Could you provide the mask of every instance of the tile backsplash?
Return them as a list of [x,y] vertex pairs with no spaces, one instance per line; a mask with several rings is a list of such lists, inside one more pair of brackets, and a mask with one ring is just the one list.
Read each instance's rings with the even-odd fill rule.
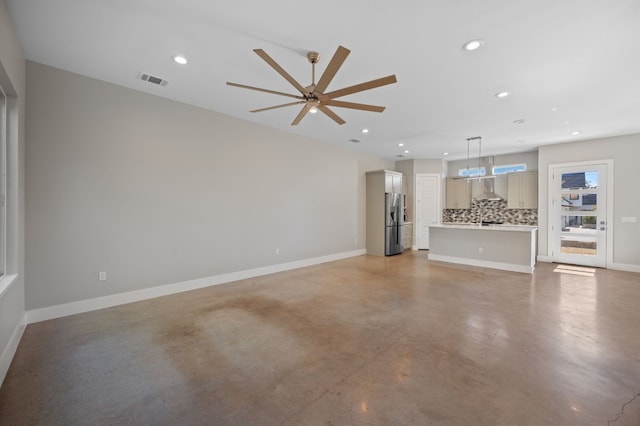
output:
[[470,209],[443,209],[443,222],[464,223],[478,223],[482,218],[482,221],[497,222],[501,222],[505,224],[538,225],[538,209],[511,209],[507,208],[507,201],[503,200],[473,200]]

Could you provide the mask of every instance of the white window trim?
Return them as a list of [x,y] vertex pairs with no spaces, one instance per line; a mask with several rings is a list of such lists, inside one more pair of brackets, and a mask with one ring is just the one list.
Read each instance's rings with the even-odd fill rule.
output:
[[2,130],[0,133],[0,278],[6,275],[7,271],[7,150],[8,128],[9,123],[8,116],[9,111],[7,99],[9,98],[0,86],[0,129]]

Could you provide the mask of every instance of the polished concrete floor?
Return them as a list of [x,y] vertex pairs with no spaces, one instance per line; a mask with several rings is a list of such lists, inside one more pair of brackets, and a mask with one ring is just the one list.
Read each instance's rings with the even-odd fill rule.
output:
[[300,425],[640,425],[640,274],[598,269],[593,277],[556,272],[553,264],[539,264],[534,276],[427,261],[427,252],[410,252],[389,258],[364,256],[30,325],[25,332],[0,394],[0,425]]

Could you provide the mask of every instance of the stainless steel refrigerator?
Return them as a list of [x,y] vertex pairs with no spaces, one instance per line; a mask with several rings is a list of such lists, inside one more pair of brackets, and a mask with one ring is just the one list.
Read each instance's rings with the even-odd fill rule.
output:
[[399,254],[403,252],[403,243],[402,239],[403,233],[403,198],[401,193],[385,193],[385,219],[386,223],[385,242],[385,256]]

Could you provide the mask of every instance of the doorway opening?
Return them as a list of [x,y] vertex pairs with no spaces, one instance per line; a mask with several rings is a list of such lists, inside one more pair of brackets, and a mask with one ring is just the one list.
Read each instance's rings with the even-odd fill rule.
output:
[[440,174],[415,174],[415,221],[414,226],[415,240],[415,248],[419,250],[424,249],[429,249],[429,226],[440,222],[441,218],[440,199]]

